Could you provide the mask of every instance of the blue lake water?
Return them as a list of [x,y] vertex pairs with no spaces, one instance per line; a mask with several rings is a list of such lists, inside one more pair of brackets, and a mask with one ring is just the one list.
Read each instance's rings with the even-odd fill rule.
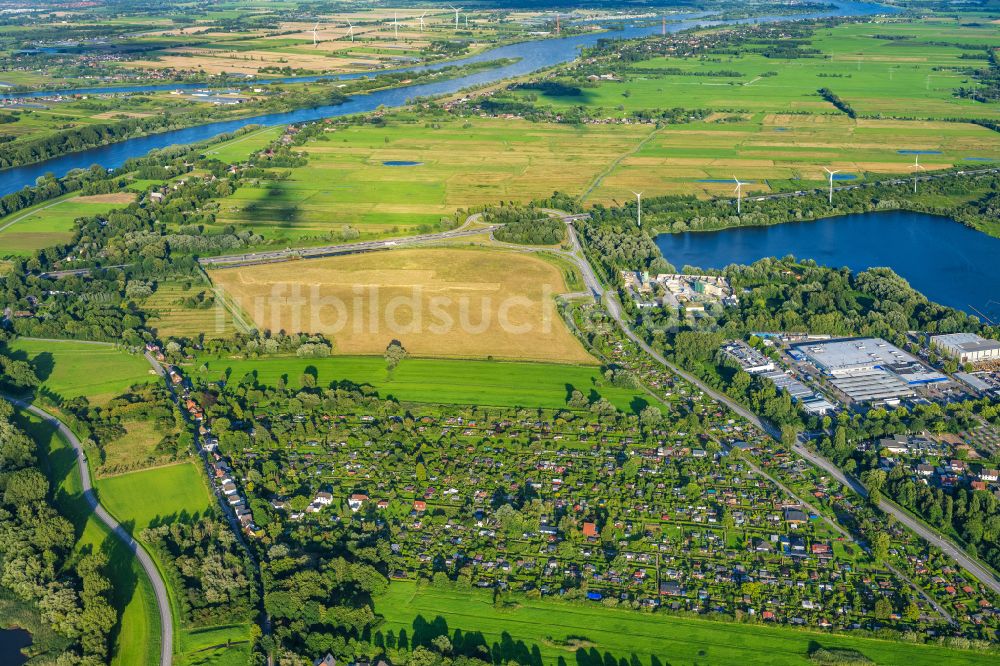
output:
[[791,254],[800,259],[812,259],[822,265],[859,271],[878,266],[890,267],[933,301],[1000,322],[1000,239],[989,236],[947,218],[908,212],[881,212],[830,218],[812,222],[789,223],[763,227],[744,227],[718,231],[659,235],[656,242],[665,258],[678,268],[687,265],[709,268],[722,268],[731,264],[748,264],[765,257],[781,257]]
[[384,166],[395,167],[409,167],[418,166],[424,164],[421,162],[413,161],[397,160],[383,161],[382,163]]
[[31,637],[28,632],[18,629],[0,629],[0,664],[7,666],[19,666],[26,663],[27,660],[22,653],[21,650],[31,645]]
[[[265,115],[237,120],[223,121],[136,138],[54,158],[40,163],[0,171],[0,197],[34,184],[37,178],[49,173],[61,176],[72,170],[98,164],[107,168],[117,168],[130,158],[142,156],[153,150],[172,145],[194,143],[253,124],[271,126],[305,122],[372,111],[380,106],[399,107],[418,97],[435,96],[526,74],[575,59],[581,48],[594,46],[599,40],[636,38],[660,33],[661,25],[625,26],[614,30],[512,44],[485,51],[477,55],[447,63],[390,70],[419,72],[440,69],[447,66],[516,58],[517,62],[455,78],[383,90],[350,98],[342,104]],[[831,16],[856,16],[897,13],[898,9],[867,2],[838,2],[836,9],[791,17],[773,16],[727,21],[704,19],[701,15],[667,24],[666,30],[676,32],[699,26],[744,23],[767,23],[791,18],[798,19]],[[185,85],[120,86],[116,88],[74,89],[61,92],[137,92],[161,90],[205,88],[205,83]],[[295,80],[347,79],[373,75],[369,72],[337,76],[277,79],[271,81]],[[41,93],[30,93],[26,96],[51,95],[58,90]]]

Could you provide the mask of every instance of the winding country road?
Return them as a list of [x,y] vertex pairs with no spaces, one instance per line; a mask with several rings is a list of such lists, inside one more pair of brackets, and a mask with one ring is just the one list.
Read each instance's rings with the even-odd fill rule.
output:
[[30,412],[53,425],[72,446],[75,451],[82,484],[83,495],[94,515],[118,537],[135,556],[151,582],[156,598],[161,630],[159,666],[171,666],[173,647],[173,621],[166,587],[158,569],[149,555],[99,502],[92,487],[89,467],[82,444],[75,434],[60,420],[33,404],[17,399],[7,397],[6,399],[16,406]]

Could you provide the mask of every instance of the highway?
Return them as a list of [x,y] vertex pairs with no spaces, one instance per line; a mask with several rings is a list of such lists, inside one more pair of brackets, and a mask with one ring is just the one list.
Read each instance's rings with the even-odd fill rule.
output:
[[314,258],[391,249],[407,246],[452,239],[493,232],[499,225],[473,228],[467,227],[480,216],[476,214],[469,217],[461,227],[450,231],[381,240],[339,244],[316,247],[290,248],[274,251],[199,258],[199,263],[205,267],[229,267],[262,263],[278,262],[302,258]]
[[11,403],[38,416],[53,425],[72,446],[75,451],[84,497],[94,514],[134,554],[150,581],[155,595],[160,622],[160,666],[171,666],[173,647],[173,617],[171,613],[166,587],[159,571],[149,555],[99,502],[92,488],[89,466],[80,440],[63,422],[36,406],[24,401],[8,397]]

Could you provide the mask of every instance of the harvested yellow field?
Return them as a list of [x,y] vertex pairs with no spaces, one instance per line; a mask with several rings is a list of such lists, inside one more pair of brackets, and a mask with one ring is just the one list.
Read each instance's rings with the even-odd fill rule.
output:
[[334,341],[337,354],[381,354],[392,340],[399,340],[410,353],[416,356],[511,359],[581,363],[596,362],[567,328],[555,308],[554,296],[568,291],[561,270],[541,259],[516,252],[432,247],[225,269],[210,273],[215,282],[262,330],[322,333]]

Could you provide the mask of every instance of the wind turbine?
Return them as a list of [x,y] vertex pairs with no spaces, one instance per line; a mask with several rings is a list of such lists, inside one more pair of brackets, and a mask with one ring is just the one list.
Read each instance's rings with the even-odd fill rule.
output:
[[455,29],[458,30],[459,28],[459,12],[463,9],[450,5],[449,6],[455,13]]
[[914,171],[913,190],[915,195],[917,192],[917,170],[924,170],[924,167],[919,164],[919,154],[915,154]]
[[394,29],[394,38],[398,40],[398,26],[397,15],[394,11],[394,16],[392,24]]
[[633,194],[637,197],[637,226],[641,228],[641,200],[642,192],[634,192],[633,190]]
[[424,16],[425,18],[427,12],[425,12],[419,16],[419,27],[421,34],[424,30]]
[[319,24],[319,22],[317,21],[314,26],[312,30],[313,40],[313,44],[315,48],[318,44],[317,31]]
[[832,205],[833,183],[833,176],[839,172],[839,170],[834,170],[832,171],[824,167],[823,168],[827,173],[829,177],[829,193],[828,200],[830,205]]
[[353,25],[348,19],[347,21],[347,25],[348,23],[349,29],[347,35],[347,37],[348,35],[353,43],[354,41],[354,32]]
[[741,199],[742,191],[741,189],[743,185],[748,184],[740,181],[734,175],[734,180],[736,184],[734,191],[737,195],[737,211],[738,215],[741,214]]

